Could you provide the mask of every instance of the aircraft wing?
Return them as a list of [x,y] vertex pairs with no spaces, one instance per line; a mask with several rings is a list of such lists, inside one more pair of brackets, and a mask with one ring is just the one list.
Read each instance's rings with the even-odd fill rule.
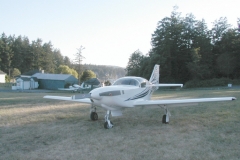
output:
[[137,101],[133,104],[136,106],[152,106],[156,105],[165,106],[181,106],[196,105],[201,102],[210,102],[227,101],[231,101],[237,99],[234,97],[218,97],[216,98],[205,98],[189,99],[177,99],[161,100],[149,100],[141,101]]
[[86,90],[90,88],[88,88],[77,88],[80,90]]
[[71,101],[83,103],[91,104],[92,103],[90,99],[88,98],[78,99],[74,97],[70,97],[58,96],[53,96],[47,95],[42,98],[52,99],[59,100]]
[[78,90],[74,88],[58,88],[58,90],[73,91]]

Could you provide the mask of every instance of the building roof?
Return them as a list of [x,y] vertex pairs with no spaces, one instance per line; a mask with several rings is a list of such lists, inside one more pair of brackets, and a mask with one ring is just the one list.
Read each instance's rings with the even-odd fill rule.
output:
[[17,77],[16,80],[18,79],[22,79],[24,81],[31,81],[31,79],[36,82],[39,80],[35,77]]
[[32,79],[28,77],[19,77],[16,79],[22,79],[24,81],[30,81]]
[[33,80],[37,82],[38,81],[37,77],[31,77]]
[[6,73],[4,73],[4,72],[0,70],[0,74],[2,74],[6,75]]
[[35,78],[40,79],[55,80],[65,80],[71,76],[73,75],[67,74],[49,74],[39,73],[35,73],[37,74],[32,75],[32,77],[37,77]]

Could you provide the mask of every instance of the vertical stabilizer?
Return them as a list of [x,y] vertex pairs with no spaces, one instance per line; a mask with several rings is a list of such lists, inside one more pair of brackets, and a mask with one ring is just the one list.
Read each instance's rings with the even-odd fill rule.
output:
[[154,67],[152,74],[149,81],[151,84],[159,84],[159,66],[161,66],[156,64]]
[[[151,84],[159,84],[159,69],[160,65],[155,64],[152,74],[149,81]],[[152,86],[151,90],[152,90],[151,94],[152,93],[159,88],[156,86]]]

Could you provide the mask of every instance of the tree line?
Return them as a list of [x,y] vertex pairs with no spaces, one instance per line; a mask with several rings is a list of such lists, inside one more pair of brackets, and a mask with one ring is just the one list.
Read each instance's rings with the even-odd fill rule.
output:
[[[128,75],[140,76],[142,77],[149,78],[155,64],[160,64],[160,82],[173,82],[184,83],[193,80],[204,80],[223,77],[231,79],[240,79],[240,28],[231,28],[231,25],[227,23],[227,18],[222,17],[213,22],[213,27],[209,30],[204,19],[200,20],[196,20],[193,14],[187,14],[184,18],[178,10],[176,6],[169,17],[164,18],[158,22],[157,27],[153,34],[151,40],[152,48],[145,56],[141,51],[137,50],[130,56],[126,69]],[[240,23],[240,19],[238,19],[238,23]]]
[[75,54],[75,59],[71,61],[69,57],[62,55],[59,49],[54,48],[51,42],[45,43],[39,38],[31,42],[26,36],[8,36],[3,32],[0,38],[0,70],[6,73],[8,78],[13,78],[23,73],[34,71],[38,70],[38,71],[42,70],[46,73],[52,73],[71,74],[77,78],[81,82],[85,81],[90,77],[96,77],[102,80],[113,79],[124,76],[126,73],[124,69],[119,67],[99,65],[82,64],[82,59],[84,58],[82,55],[82,51],[85,47],[80,47]]
[[0,38],[0,68],[1,70],[9,75],[12,75],[15,67],[15,71],[18,70],[22,73],[37,69],[40,70],[44,70],[48,73],[53,73],[57,72],[57,68],[61,65],[64,65],[71,66],[71,62],[69,58],[66,56],[62,56],[61,51],[52,47],[54,46],[50,43],[52,42],[45,43],[40,39],[35,40],[31,42],[29,41],[28,37],[23,36],[25,37],[19,36],[18,37],[12,36],[8,36],[4,33],[3,32]]

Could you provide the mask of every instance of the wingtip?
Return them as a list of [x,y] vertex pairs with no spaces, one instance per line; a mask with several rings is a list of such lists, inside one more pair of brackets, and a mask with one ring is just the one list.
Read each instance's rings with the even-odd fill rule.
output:
[[236,100],[235,96],[234,98],[233,96],[232,100]]

